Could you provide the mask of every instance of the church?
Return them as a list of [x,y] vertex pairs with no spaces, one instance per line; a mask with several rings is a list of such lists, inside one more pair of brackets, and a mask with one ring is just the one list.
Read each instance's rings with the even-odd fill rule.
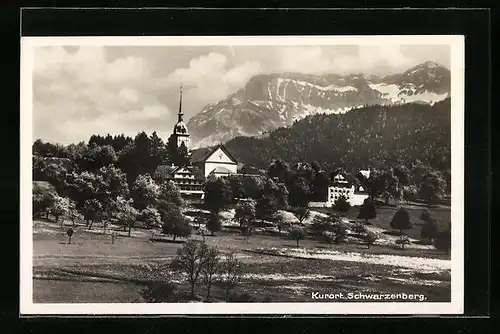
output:
[[181,89],[178,116],[178,120],[173,129],[173,134],[177,147],[185,146],[188,151],[189,163],[185,166],[176,166],[168,164],[160,164],[152,177],[158,182],[172,181],[179,187],[181,195],[185,197],[203,197],[203,186],[206,179],[211,176],[218,177],[236,174],[238,163],[228,150],[223,145],[219,145],[213,148],[203,148],[193,151],[190,150],[190,142],[188,129],[183,119],[182,104],[182,87]]

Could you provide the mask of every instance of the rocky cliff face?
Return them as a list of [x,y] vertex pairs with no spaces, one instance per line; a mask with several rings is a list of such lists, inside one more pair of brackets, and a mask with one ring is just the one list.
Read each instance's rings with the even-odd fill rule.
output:
[[301,119],[308,115],[320,113],[344,113],[355,107],[379,104],[397,104],[414,102],[432,104],[450,96],[450,71],[437,63],[425,62],[402,73],[384,77],[362,74],[353,74],[345,76],[333,74],[318,76],[293,73],[258,75],[251,78],[245,87],[216,104],[204,107],[202,111],[190,119],[187,126],[191,134],[194,147],[208,146],[227,141],[238,136],[263,136],[268,132],[279,127],[292,125],[294,121]]

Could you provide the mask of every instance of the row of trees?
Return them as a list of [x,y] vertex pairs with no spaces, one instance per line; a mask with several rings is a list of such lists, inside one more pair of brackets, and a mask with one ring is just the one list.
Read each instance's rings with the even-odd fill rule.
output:
[[182,247],[178,249],[177,254],[171,265],[173,269],[182,273],[186,276],[191,288],[191,296],[195,297],[195,288],[197,284],[202,283],[206,288],[207,293],[206,297],[209,301],[211,297],[211,289],[214,284],[221,284],[225,292],[225,302],[229,300],[230,293],[240,281],[242,277],[242,267],[240,261],[231,253],[224,255],[214,246],[209,246],[205,243],[190,239]]
[[[133,138],[122,135],[113,136],[109,135],[105,136],[95,135],[91,136],[87,144],[82,142],[65,146],[57,144],[47,143],[37,139],[33,145],[33,171],[35,180],[45,180],[54,184],[60,173],[67,173],[89,171],[96,171],[103,167],[111,165],[120,169],[126,176],[127,180],[130,186],[139,175],[147,174],[152,175],[160,163],[173,163],[177,165],[184,163],[187,158],[187,148],[178,150],[173,136],[165,143],[154,131],[149,137],[145,132],[140,132]],[[49,158],[58,158],[58,163],[54,164],[55,159]]]

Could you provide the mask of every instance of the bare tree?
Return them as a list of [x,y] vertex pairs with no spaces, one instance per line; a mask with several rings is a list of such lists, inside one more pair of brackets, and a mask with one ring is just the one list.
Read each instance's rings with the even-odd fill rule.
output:
[[172,268],[176,270],[184,273],[188,276],[188,280],[191,286],[191,295],[194,296],[195,292],[195,286],[198,281],[200,274],[206,263],[208,258],[209,249],[205,243],[194,240],[188,240],[182,248],[178,249],[176,258],[172,261]]
[[201,271],[203,283],[207,289],[207,301],[210,297],[211,288],[213,284],[217,280],[220,269],[220,262],[221,264],[220,254],[217,248],[215,246],[208,249],[207,258],[204,266],[202,267]]
[[221,263],[221,282],[223,283],[225,291],[225,301],[227,302],[229,299],[229,294],[231,290],[233,290],[236,285],[240,282],[242,277],[241,264],[239,260],[235,257],[234,253],[229,253],[224,259]]

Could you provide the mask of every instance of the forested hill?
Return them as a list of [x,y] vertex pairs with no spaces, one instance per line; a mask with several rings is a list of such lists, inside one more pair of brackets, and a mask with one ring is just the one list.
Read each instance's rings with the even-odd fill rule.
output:
[[403,164],[407,166],[423,163],[442,171],[449,170],[451,153],[450,140],[450,117],[451,107],[449,98],[430,106],[418,103],[389,106],[370,106],[353,110],[345,114],[324,114],[309,116],[288,128],[279,128],[265,138],[245,137],[238,137],[227,142],[226,146],[239,162],[261,168],[266,168],[276,159],[281,159],[289,163],[294,163],[298,161],[317,162],[325,168],[340,167],[353,171],[366,168],[384,169],[397,164]]

